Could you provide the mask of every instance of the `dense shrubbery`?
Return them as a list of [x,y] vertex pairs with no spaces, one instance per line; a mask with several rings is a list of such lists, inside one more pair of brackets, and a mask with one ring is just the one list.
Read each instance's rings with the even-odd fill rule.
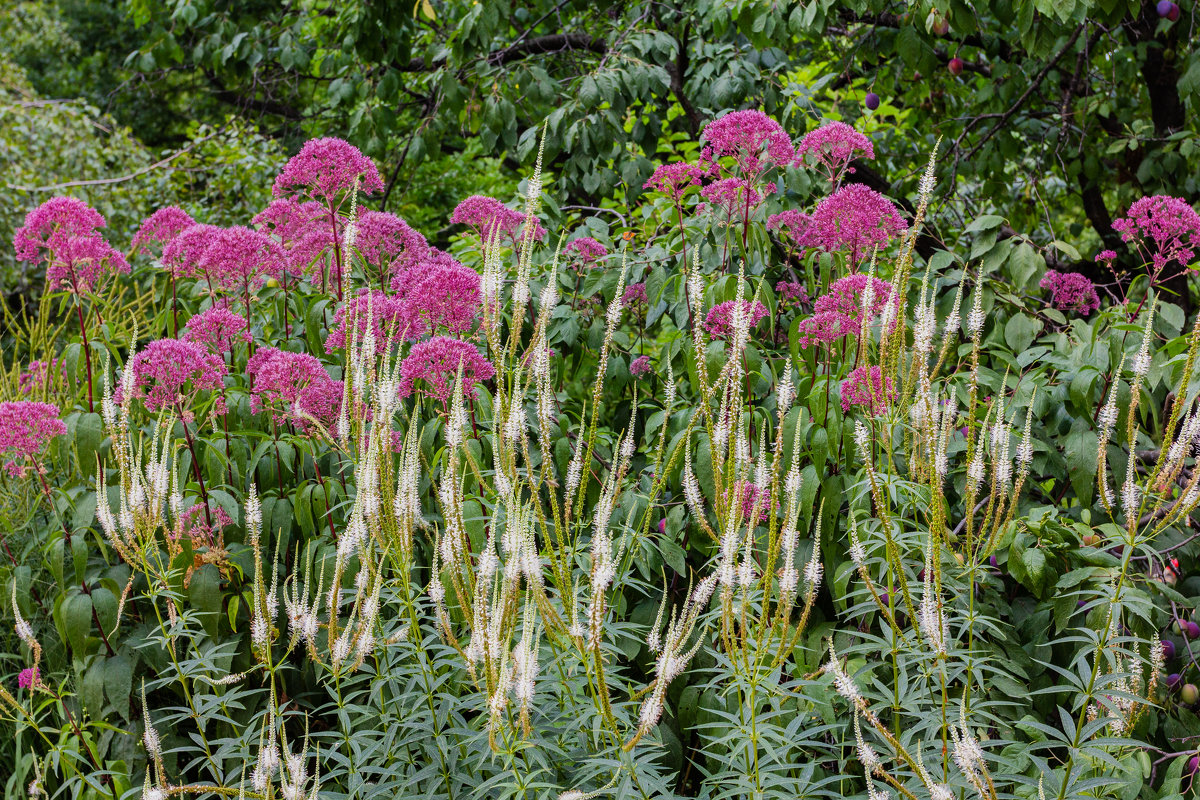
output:
[[956,247],[922,263],[913,253],[935,187],[931,159],[910,216],[874,190],[842,182],[853,158],[873,158],[872,142],[838,122],[794,138],[762,113],[742,110],[708,123],[695,162],[659,166],[639,207],[613,220],[543,218],[540,163],[519,212],[489,197],[467,197],[452,216],[463,233],[445,253],[399,218],[367,208],[382,185],[374,164],[340,139],[311,140],[278,174],[272,203],[244,226],[217,228],[172,207],[149,216],[126,251],[104,237],[104,219],[82,202],[60,197],[31,210],[14,243],[18,258],[45,266],[49,292],[22,328],[0,417],[5,576],[16,633],[0,703],[13,735],[2,751],[9,792],[51,796],[482,797],[1166,797],[1190,790],[1197,737],[1192,578],[1179,585],[1180,561],[1194,555],[1189,516],[1200,499],[1194,377],[1200,334],[1160,287],[1194,261],[1200,218],[1182,201],[1157,197],[1137,202],[1116,226],[1148,266],[1134,282],[1103,285],[1048,269],[1033,242],[1000,235],[1000,217],[972,221]]

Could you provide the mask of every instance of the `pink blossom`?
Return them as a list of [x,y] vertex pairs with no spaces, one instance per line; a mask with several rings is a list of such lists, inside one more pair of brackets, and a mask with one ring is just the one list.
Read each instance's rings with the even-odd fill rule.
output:
[[452,264],[434,264],[410,286],[403,299],[403,317],[411,335],[437,332],[441,328],[457,336],[470,333],[482,310],[481,277],[475,270],[456,262]]
[[701,164],[713,164],[722,158],[731,158],[736,161],[742,175],[748,178],[756,177],[771,166],[782,168],[795,160],[795,149],[789,136],[777,122],[759,110],[744,110],[729,113],[708,123],[703,130],[702,137],[705,144],[701,157]]
[[583,264],[589,266],[609,255],[607,249],[596,239],[589,237],[580,237],[569,242],[564,249],[564,253],[569,256],[573,255]]
[[252,379],[251,409],[255,414],[269,409],[276,423],[292,422],[305,431],[313,419],[328,429],[336,424],[344,389],[343,383],[332,379],[319,361],[311,355],[266,347],[257,351],[247,362],[246,372]]
[[651,372],[652,371],[650,356],[642,355],[636,358],[630,363],[629,370],[630,374],[639,378]]
[[163,266],[169,270],[176,279],[195,277],[198,272],[201,259],[208,248],[222,229],[217,226],[198,224],[187,228],[174,237],[164,247],[161,259]]
[[54,197],[27,213],[22,227],[17,230],[13,242],[18,260],[36,263],[43,258],[42,250],[56,251],[69,239],[90,234],[107,225],[104,217],[81,200],[71,197]]
[[[498,200],[487,196],[473,195],[460,202],[453,212],[450,222],[468,225],[473,229],[485,245],[496,235],[507,240],[515,246],[526,234],[526,214],[507,208]],[[534,219],[531,223],[531,234],[535,240],[541,241],[547,233],[538,220]]]
[[[749,216],[762,201],[763,197],[750,183],[742,179],[730,177],[718,180],[701,189],[702,196],[723,211],[725,218],[740,221]],[[773,185],[767,185],[767,191],[773,190]]]
[[812,223],[805,238],[808,244],[830,253],[849,249],[852,268],[876,247],[884,247],[893,237],[902,235],[908,228],[895,205],[881,194],[861,184],[850,184],[841,188],[821,201],[812,215]]
[[50,260],[47,267],[46,278],[48,285],[78,294],[87,294],[98,288],[105,278],[113,274],[130,272],[130,268],[123,254],[111,246],[97,233],[88,233],[58,241],[57,246],[48,252]]
[[151,245],[157,245],[160,250],[182,232],[196,224],[190,215],[176,206],[167,206],[154,212],[142,222],[131,243],[131,256],[144,248],[149,249]]
[[328,217],[329,211],[315,201],[300,202],[289,198],[281,198],[273,201],[251,221],[261,231],[274,237],[286,253],[287,273],[298,276],[307,274],[321,255],[332,249],[333,241]]
[[629,285],[623,293],[621,302],[623,307],[643,306],[648,304],[648,297],[646,287],[644,283],[635,283]]
[[689,186],[699,186],[705,173],[700,167],[684,162],[676,162],[669,164],[659,165],[644,185],[643,189],[657,191],[670,197],[675,204],[679,204]]
[[65,360],[52,358],[47,361],[36,360],[30,363],[27,371],[20,375],[18,381],[19,390],[24,394],[28,394],[36,389],[40,391],[51,391],[62,385],[66,385],[66,369]]
[[768,217],[766,228],[769,230],[785,231],[792,245],[804,245],[806,235],[811,224],[811,218],[808,214],[795,210],[786,210]]
[[844,413],[848,413],[853,406],[863,406],[872,417],[882,414],[896,397],[894,382],[890,377],[884,379],[879,366],[862,366],[853,370],[841,386],[841,405]]
[[202,346],[193,342],[167,338],[151,341],[135,357],[127,369],[132,369],[134,377],[133,397],[144,398],[144,406],[151,412],[175,408],[186,422],[193,418],[189,407],[200,392],[206,391],[215,393],[215,407],[220,414],[225,412],[223,399],[219,393],[223,391],[226,367],[221,358],[209,352]]
[[225,528],[233,524],[232,520],[226,511],[219,505],[210,505],[206,515],[205,506],[203,502],[191,506],[181,514],[172,535],[173,539],[187,538],[194,543],[212,546],[220,541]]
[[768,491],[749,481],[740,480],[735,483],[734,489],[735,497],[740,499],[742,520],[756,524],[765,522],[769,519],[770,509],[770,495]]
[[34,666],[21,670],[18,676],[18,686],[20,689],[33,688],[37,685],[39,677],[38,667]]
[[798,164],[803,163],[806,157],[810,158],[816,166],[826,173],[831,183],[835,183],[844,173],[853,171],[849,164],[858,154],[867,159],[874,159],[875,155],[872,142],[863,134],[851,126],[841,122],[830,122],[806,134],[798,147]]
[[496,374],[493,366],[473,344],[445,337],[435,337],[413,347],[401,366],[400,397],[408,397],[418,389],[422,395],[439,400],[444,404],[451,399],[457,377],[461,368],[463,392],[465,397],[473,398],[477,396],[476,384],[490,379]]
[[1200,247],[1200,216],[1186,201],[1170,196],[1156,195],[1139,199],[1130,206],[1126,217],[1114,221],[1113,228],[1120,232],[1123,241],[1133,243],[1144,256],[1148,257],[1155,273],[1160,272],[1173,261],[1184,267],[1189,266],[1195,256],[1196,247]]
[[1062,273],[1048,269],[1038,286],[1051,292],[1051,304],[1057,309],[1075,311],[1087,317],[1091,311],[1099,308],[1100,302],[1093,282],[1083,275],[1075,273]]
[[395,214],[365,210],[359,215],[354,247],[367,264],[376,267],[391,267],[393,271],[408,269],[422,258],[429,249],[426,239]]
[[762,303],[755,301],[742,300],[724,302],[715,306],[707,313],[704,323],[705,328],[713,338],[728,338],[733,331],[733,316],[737,302],[742,304],[743,314],[748,315],[747,326],[750,330],[769,313],[767,309]]
[[30,401],[0,402],[0,454],[9,459],[5,469],[14,476],[22,475],[28,466],[44,448],[48,441],[67,432],[67,427],[59,417],[60,409],[52,404]]
[[1110,249],[1105,249],[1096,254],[1094,261],[1097,263],[1102,263],[1111,265],[1111,262],[1115,261],[1117,257],[1117,253]]
[[817,313],[801,322],[798,327],[799,348],[806,349],[810,346],[831,344],[838,339],[844,336],[858,334],[859,326],[854,319],[835,311],[822,311]]
[[374,338],[376,350],[380,350],[403,338],[418,338],[420,331],[411,330],[402,299],[379,290],[362,289],[354,298],[340,306],[335,314],[331,331],[325,342],[327,354],[337,349],[345,349],[349,344],[348,336],[352,331],[355,338],[360,344],[369,331]]
[[809,304],[809,298],[806,290],[801,283],[792,281],[780,281],[776,284],[775,289],[783,305],[798,307]]
[[263,233],[244,226],[234,226],[215,234],[200,260],[199,266],[213,291],[225,291],[245,298],[269,277],[279,277],[286,261],[285,255],[280,245]]
[[339,138],[329,137],[308,140],[297,154],[290,159],[274,182],[273,192],[275,197],[304,197],[322,202],[326,206],[336,205],[339,197],[352,190],[357,185],[359,191],[369,195],[384,188],[376,166],[358,148]]
[[420,282],[426,274],[438,268],[461,267],[461,263],[448,253],[434,247],[426,247],[423,252],[414,255],[414,261],[409,264],[407,258],[401,259],[391,264],[391,287],[398,297],[402,298]]
[[235,341],[251,342],[247,319],[221,306],[215,306],[193,316],[184,327],[182,334],[184,340],[203,345],[210,353],[221,354],[232,351]]
[[872,296],[869,312],[869,322],[881,317],[888,303],[892,303],[894,311],[899,309],[899,297],[893,293],[893,286],[889,282],[860,273],[850,275],[835,281],[831,284],[827,293],[818,299],[814,305],[814,313],[835,312],[851,320],[856,334],[861,324],[863,297],[869,285]]

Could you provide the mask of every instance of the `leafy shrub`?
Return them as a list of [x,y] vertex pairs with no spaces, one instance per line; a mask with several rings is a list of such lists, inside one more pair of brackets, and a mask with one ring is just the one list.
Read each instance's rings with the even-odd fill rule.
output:
[[619,232],[593,216],[562,236],[543,227],[540,159],[519,212],[491,198],[468,197],[453,217],[470,228],[445,253],[400,219],[365,209],[382,184],[373,164],[341,140],[313,140],[285,167],[255,228],[203,225],[179,209],[159,209],[123,251],[109,245],[95,211],[60,199],[33,210],[17,237],[18,256],[48,266],[48,293],[21,337],[0,413],[7,582],[16,637],[0,702],[14,734],[3,750],[10,792],[74,796],[705,797],[1168,797],[1191,787],[1196,690],[1166,664],[1191,649],[1194,599],[1177,561],[1194,553],[1189,518],[1200,498],[1194,378],[1200,331],[1158,288],[1193,259],[1200,222],[1185,204],[1156,202],[1132,209],[1121,231],[1145,252],[1150,269],[1134,283],[1095,287],[1050,271],[1031,241],[1000,237],[1001,218],[978,218],[961,232],[963,259],[913,257],[934,186],[931,156],[910,218],[885,196],[847,181],[849,160],[874,148],[847,125],[810,132],[800,143],[760,112],[731,112],[708,125],[695,163],[660,166]]

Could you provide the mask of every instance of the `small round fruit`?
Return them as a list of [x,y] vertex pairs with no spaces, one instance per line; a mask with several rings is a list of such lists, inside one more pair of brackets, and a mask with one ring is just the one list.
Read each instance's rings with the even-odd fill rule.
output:
[[1196,639],[1200,638],[1200,624],[1190,621],[1186,623],[1187,631],[1187,635],[1189,639]]
[[1171,3],[1171,8],[1167,16],[1167,19],[1172,22],[1178,21],[1181,13],[1179,6],[1175,3]]
[[1162,643],[1164,659],[1170,661],[1174,659],[1176,654],[1176,649],[1173,641],[1169,640],[1163,640]]
[[1180,696],[1182,702],[1187,705],[1194,705],[1200,698],[1200,690],[1193,683],[1187,683],[1182,686]]
[[1176,619],[1172,625],[1172,629],[1175,634],[1180,635],[1184,635],[1185,626],[1185,622],[1180,619]]
[[1171,0],[1159,0],[1156,6],[1157,13],[1160,18],[1164,18],[1168,16],[1171,9],[1176,4]]
[[1179,685],[1181,678],[1180,674],[1176,673],[1171,673],[1173,674],[1168,675],[1167,682],[1169,689],[1175,689]]
[[963,72],[965,63],[961,58],[955,57],[948,62],[948,69],[951,74],[957,76]]
[[1082,537],[1083,546],[1094,547],[1099,543],[1099,537],[1094,534],[1087,534]]
[[996,556],[992,554],[988,560],[990,566],[994,569],[998,569],[998,560]]
[[932,32],[938,36],[945,36],[949,33],[950,25],[947,19],[940,17],[933,23]]
[[873,92],[868,92],[865,97],[864,104],[868,110],[877,110],[881,101],[879,95]]
[[1200,756],[1194,755],[1187,761],[1186,768],[1190,775],[1193,775],[1200,771]]

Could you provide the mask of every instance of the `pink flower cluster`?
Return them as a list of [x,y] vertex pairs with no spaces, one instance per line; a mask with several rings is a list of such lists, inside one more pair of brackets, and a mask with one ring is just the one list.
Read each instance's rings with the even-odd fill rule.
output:
[[646,287],[644,283],[635,283],[629,285],[625,290],[622,296],[622,306],[630,308],[637,306],[644,306],[648,304],[648,297]]
[[1093,282],[1085,276],[1077,273],[1061,273],[1054,270],[1047,270],[1039,284],[1041,288],[1051,292],[1051,303],[1057,310],[1072,311],[1088,316],[1090,312],[1099,308],[1100,304],[1099,298]]
[[344,386],[342,382],[332,379],[318,359],[306,353],[297,353],[266,347],[256,352],[247,362],[246,372],[251,378],[251,410],[255,413],[271,410],[273,420],[278,423],[291,422],[304,431],[314,419],[327,429],[335,425],[341,408]]
[[805,237],[805,244],[830,253],[849,250],[852,269],[875,248],[885,246],[893,238],[901,235],[909,228],[895,205],[881,194],[861,184],[850,184],[825,197],[817,206],[812,216],[812,223]]
[[1195,257],[1196,250],[1200,245],[1200,216],[1185,200],[1163,195],[1142,197],[1131,205],[1125,217],[1114,221],[1113,228],[1121,233],[1123,241],[1133,243],[1150,262],[1155,273],[1160,272],[1172,262],[1176,262],[1182,267],[1188,267]]
[[244,226],[236,226],[220,230],[211,236],[208,245],[199,261],[199,266],[211,290],[231,293],[245,299],[269,277],[277,278],[281,276],[287,259],[280,245],[261,232]]
[[159,252],[176,237],[181,233],[196,224],[193,218],[179,207],[168,206],[154,212],[142,222],[131,243],[131,254],[135,254],[143,249],[147,249],[156,244]]
[[464,397],[473,399],[477,393],[475,386],[479,382],[491,379],[495,373],[493,366],[473,344],[459,340],[438,336],[415,345],[401,364],[401,378],[399,392],[402,397],[407,397],[418,391],[425,396],[439,400],[444,404],[449,402],[453,394],[455,382],[461,368],[463,392]]
[[177,539],[185,537],[197,544],[204,544],[211,546],[219,542],[224,529],[233,523],[228,513],[219,505],[211,505],[206,515],[204,503],[197,503],[184,511],[177,522],[172,538]]
[[288,198],[281,198],[273,201],[252,219],[252,223],[262,232],[274,237],[286,254],[286,270],[289,275],[301,276],[310,273],[321,257],[332,250],[334,239],[333,229],[330,223],[329,211],[316,201],[301,202]]
[[844,413],[848,413],[853,406],[860,406],[866,409],[870,415],[876,416],[885,412],[889,404],[897,397],[893,380],[882,375],[880,366],[862,366],[853,370],[841,386],[841,405]]
[[728,338],[733,331],[733,317],[737,303],[741,304],[742,312],[747,318],[748,328],[752,329],[758,322],[768,316],[768,310],[762,303],[755,301],[742,300],[724,302],[715,306],[707,313],[704,323],[705,328],[713,338]]
[[482,310],[481,277],[475,270],[450,259],[450,263],[437,263],[432,265],[408,288],[403,297],[403,317],[410,330],[419,335],[443,329],[455,335],[464,335],[471,332]]
[[214,405],[219,414],[225,412],[224,400],[220,394],[224,389],[223,379],[227,373],[225,362],[195,342],[167,338],[152,341],[136,354],[128,369],[132,369],[134,377],[133,397],[144,399],[145,408],[153,412],[176,407],[185,422],[193,418],[190,408],[192,402],[199,393],[205,391],[216,393]]
[[202,345],[211,353],[222,354],[232,351],[235,341],[251,342],[247,319],[221,306],[213,306],[207,310],[193,316],[186,324],[182,332],[182,339]]
[[810,299],[805,288],[801,283],[793,281],[779,281],[774,288],[780,299],[782,305],[794,307],[798,308],[809,303]]
[[59,418],[59,408],[52,404],[29,401],[0,402],[0,454],[9,459],[5,469],[14,476],[22,475],[28,466],[43,449],[49,440],[67,432],[66,424]]
[[171,239],[163,248],[161,262],[176,279],[190,278],[198,274],[201,260],[213,240],[221,231],[220,227],[204,224],[198,224],[187,228]]
[[[731,177],[718,180],[704,187],[701,191],[702,196],[721,210],[726,220],[740,221],[749,216],[762,202],[763,196],[754,186],[744,179]],[[764,190],[773,191],[774,185],[767,185]]]
[[740,499],[741,507],[741,514],[744,522],[763,523],[769,519],[770,510],[769,505],[770,496],[768,491],[749,481],[740,480],[735,483],[734,491]]
[[816,300],[813,315],[799,325],[800,348],[805,348],[817,344],[829,344],[844,336],[857,336],[861,330],[863,319],[863,300],[869,286],[872,294],[867,314],[870,322],[881,317],[890,302],[893,307],[893,326],[899,305],[899,297],[893,295],[893,286],[885,281],[858,273],[834,281],[826,294]]
[[49,286],[79,294],[86,294],[96,289],[105,278],[116,273],[128,273],[130,268],[124,256],[104,240],[98,230],[106,225],[104,217],[77,198],[57,197],[49,200],[28,213],[14,237],[14,246],[18,260],[37,263],[43,260],[47,262],[46,280]]
[[705,174],[701,168],[685,162],[676,162],[668,164],[659,165],[645,183],[643,189],[657,191],[670,197],[675,204],[679,204],[685,191],[690,186],[699,186]]
[[18,386],[22,394],[28,394],[35,390],[52,390],[66,383],[66,367],[65,360],[52,358],[47,361],[32,361],[27,370],[18,377]]
[[18,676],[18,687],[21,689],[32,689],[37,685],[39,677],[38,667],[34,666],[21,670]]
[[[510,209],[494,198],[480,195],[473,195],[460,202],[453,212],[451,219],[452,223],[465,224],[473,229],[485,245],[495,237],[500,237],[515,246],[529,234],[538,242],[545,238],[546,232],[539,221],[534,219],[529,222],[529,227],[524,213]],[[530,233],[525,233],[528,226]]]
[[629,369],[630,373],[635,377],[639,378],[651,372],[652,368],[649,356],[642,355],[633,359],[630,364]]
[[803,246],[807,242],[805,238],[811,224],[811,218],[808,214],[795,210],[790,209],[768,217],[766,228],[770,230],[784,231],[792,244]]
[[863,134],[851,126],[841,122],[830,122],[807,133],[803,138],[798,148],[799,161],[810,158],[816,166],[826,173],[831,183],[835,183],[844,173],[854,171],[848,164],[859,155],[868,159],[874,159],[875,155],[872,142]]
[[364,290],[355,297],[338,308],[333,320],[333,327],[325,342],[327,353],[348,347],[351,333],[360,344],[368,332],[374,337],[376,350],[381,350],[402,338],[416,338],[420,335],[411,331],[405,319],[404,299],[379,290]]
[[721,158],[732,158],[737,164],[742,177],[755,179],[772,166],[782,168],[795,161],[795,149],[790,138],[778,122],[759,110],[744,110],[729,113],[707,124],[701,136],[705,144],[701,157],[701,164],[715,166]]
[[401,218],[393,214],[374,211],[363,211],[357,220],[357,233],[353,247],[368,265],[390,269],[394,274],[407,271],[425,257],[430,248],[424,236],[413,229]]
[[383,190],[383,182],[373,162],[354,146],[339,138],[329,137],[308,140],[297,154],[290,159],[275,180],[273,191],[275,197],[302,197],[319,201],[328,207],[336,205],[343,196],[357,185],[359,191],[368,194]]
[[608,255],[608,251],[603,244],[591,237],[580,237],[569,242],[564,248],[564,252],[568,257],[572,256],[585,266],[591,266]]

